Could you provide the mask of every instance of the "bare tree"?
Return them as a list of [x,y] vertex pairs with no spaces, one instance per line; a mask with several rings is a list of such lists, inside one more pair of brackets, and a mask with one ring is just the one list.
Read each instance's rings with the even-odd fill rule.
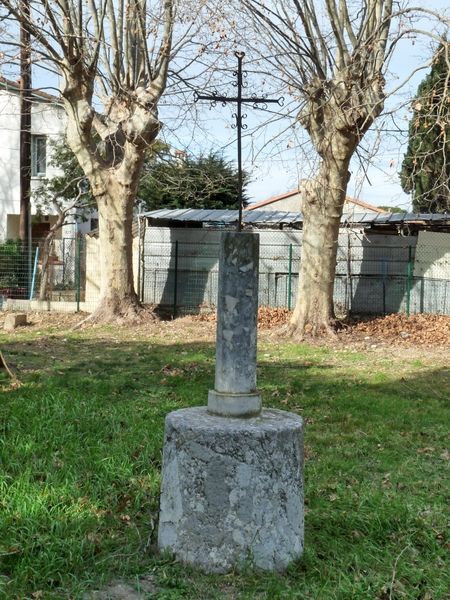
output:
[[[76,223],[80,216],[94,208],[89,194],[85,188],[85,177],[78,177],[66,183],[68,184],[56,193],[50,195],[47,190],[41,191],[38,188],[37,193],[41,193],[40,198],[38,195],[38,206],[42,205],[48,207],[52,207],[56,215],[56,219],[51,226],[44,239],[42,244],[40,253],[41,261],[41,276],[39,290],[39,300],[44,301],[49,299],[50,277],[52,258],[52,249],[56,233],[64,226]],[[70,190],[72,193],[76,189],[75,195],[68,201],[65,194]]]
[[158,103],[165,89],[169,65],[173,49],[174,0],[163,0],[153,3],[142,0],[31,0],[29,18],[20,9],[20,0],[0,0],[0,5],[9,16],[29,32],[43,64],[61,76],[61,94],[68,117],[67,140],[88,179],[99,210],[99,223],[101,278],[101,300],[91,318],[96,322],[132,318],[140,312],[140,306],[133,286],[131,245],[133,205],[146,148],[154,142],[161,127],[158,117]]
[[240,0],[255,25],[264,48],[262,54],[269,63],[283,77],[299,107],[295,120],[307,131],[319,158],[319,166],[315,177],[310,180],[303,191],[303,204],[304,230],[298,300],[290,325],[290,332],[301,338],[306,333],[317,334],[330,331],[334,319],[333,294],[339,228],[349,179],[349,164],[363,137],[383,110],[386,96],[385,75],[388,63],[398,41],[415,30],[412,16],[420,11],[392,0],[365,0],[361,2],[329,0],[319,3],[308,0],[275,0],[269,4],[258,0]]

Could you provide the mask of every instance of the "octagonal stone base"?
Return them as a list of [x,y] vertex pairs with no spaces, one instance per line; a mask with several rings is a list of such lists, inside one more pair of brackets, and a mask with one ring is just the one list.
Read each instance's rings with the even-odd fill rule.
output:
[[170,550],[181,561],[211,572],[225,572],[249,562],[254,566],[266,570],[282,570],[292,561],[300,557],[303,551],[303,425],[300,416],[283,411],[264,409],[259,416],[246,419],[227,418],[209,414],[205,406],[175,411],[169,414],[166,419],[158,546],[160,550]]

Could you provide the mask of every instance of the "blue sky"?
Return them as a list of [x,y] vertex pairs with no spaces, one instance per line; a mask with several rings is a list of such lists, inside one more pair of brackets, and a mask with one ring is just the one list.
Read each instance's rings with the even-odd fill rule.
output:
[[[393,113],[393,117],[380,117],[374,129],[381,127],[383,131],[378,136],[369,132],[362,145],[368,152],[378,138],[377,150],[369,161],[365,159],[365,151],[361,152],[361,161],[355,158],[351,166],[352,175],[348,188],[348,194],[376,205],[387,205],[410,209],[410,197],[402,192],[398,179],[398,175],[406,148],[408,123],[410,115],[409,106],[420,82],[429,70],[421,68],[401,90],[386,101],[386,110]],[[299,130],[289,130],[289,122],[285,120],[263,126],[266,117],[249,108],[247,121],[248,127],[244,137],[244,165],[252,180],[248,188],[250,198],[258,201],[296,188],[299,180],[311,176],[317,163],[310,149],[305,153],[300,148],[307,143],[307,135]],[[193,126],[198,130],[186,138],[183,134],[174,137],[178,143],[185,143],[190,151],[195,152],[211,148],[223,150],[228,158],[234,160],[236,155],[235,132],[231,127],[233,121],[232,108],[217,106],[210,110],[206,107],[200,111],[200,122]],[[399,44],[391,62],[387,78],[387,90],[393,90],[416,69],[426,66],[432,55],[432,45],[430,37],[415,40],[409,39]],[[427,0],[426,8],[442,12],[449,9],[448,0]],[[404,133],[394,137],[389,131],[394,127],[395,118],[395,127],[399,127]],[[256,87],[250,93],[272,92],[266,89],[261,90]],[[224,93],[233,94],[232,80],[230,75],[229,91]],[[425,21],[419,24],[423,29],[427,29],[430,25]],[[251,64],[252,56],[247,56],[244,64]]]

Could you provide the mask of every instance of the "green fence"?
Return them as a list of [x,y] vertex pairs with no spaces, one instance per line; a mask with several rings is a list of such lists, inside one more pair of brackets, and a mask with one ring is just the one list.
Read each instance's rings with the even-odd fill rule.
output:
[[[372,237],[354,235],[347,237],[340,235],[334,291],[335,306],[339,315],[351,313],[380,315],[399,312],[410,314],[420,312],[450,314],[450,252],[438,246],[417,246],[417,237],[377,235]],[[142,302],[156,306],[161,315],[175,316],[213,310],[217,302],[218,266],[220,231],[149,228],[140,244],[134,243],[134,265],[137,270],[136,287]],[[69,303],[68,310],[92,310],[98,301],[100,272],[97,239],[76,237],[55,240],[47,247],[43,240],[36,240],[29,246],[11,240],[0,244],[0,305],[6,299],[47,300],[49,309],[57,308],[54,303]],[[260,235],[259,305],[293,308],[297,300],[302,243],[301,232],[262,231]]]
[[68,301],[76,303],[79,311],[79,305],[83,298],[85,281],[86,264],[85,241],[82,237],[57,239],[48,244],[42,239],[34,240],[29,244],[14,240],[8,240],[0,244],[0,304],[9,298],[23,300],[38,300],[54,302]]
[[[398,312],[439,312],[450,315],[450,270],[450,265],[444,265],[444,271],[439,278],[417,276],[416,272],[418,263],[415,253],[417,237],[384,236],[380,234],[372,239],[355,235],[350,238],[341,235],[338,249],[334,293],[335,305],[340,316],[351,313],[366,314],[386,314]],[[221,232],[200,230],[194,231],[168,229],[158,231],[152,230],[148,232],[143,249],[143,266],[141,272],[141,297],[144,302],[158,306],[160,311],[173,316],[210,310],[215,307],[217,295],[219,242]],[[297,300],[299,275],[301,259],[301,233],[262,231],[260,235],[259,305],[293,308]]]

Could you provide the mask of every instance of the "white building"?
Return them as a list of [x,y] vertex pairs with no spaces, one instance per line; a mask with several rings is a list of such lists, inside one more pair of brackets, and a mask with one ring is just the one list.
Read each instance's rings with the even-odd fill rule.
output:
[[[15,239],[19,237],[20,201],[20,109],[19,83],[0,78],[0,239]],[[66,113],[60,100],[56,97],[41,91],[35,91],[32,95],[31,124],[31,191],[35,190],[43,178],[50,178],[61,173],[50,164],[51,152],[51,141],[57,141],[64,134],[66,127]],[[49,207],[47,214],[36,215],[36,208],[32,199],[32,239],[44,237],[56,217]],[[97,220],[93,218],[93,223],[88,222],[77,225],[71,224],[67,225],[56,234],[57,238],[74,236],[77,230],[89,231]]]

